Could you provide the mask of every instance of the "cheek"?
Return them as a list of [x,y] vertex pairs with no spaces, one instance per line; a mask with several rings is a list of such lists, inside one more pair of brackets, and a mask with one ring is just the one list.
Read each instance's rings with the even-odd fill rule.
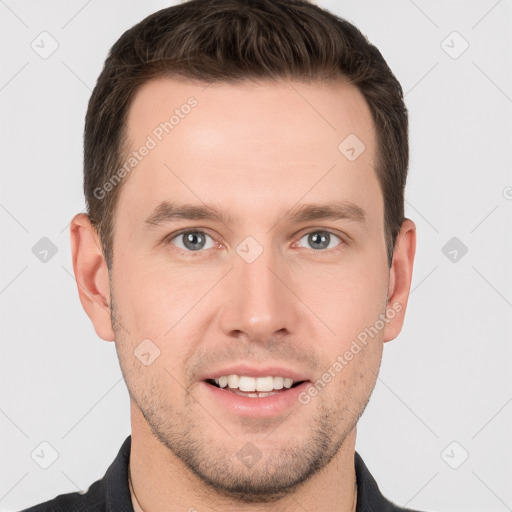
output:
[[114,295],[116,306],[123,317],[129,331],[147,337],[162,338],[192,307],[205,293],[211,285],[207,284],[212,280],[206,275],[202,276],[197,272],[192,272],[188,269],[165,266],[152,258],[132,257],[127,255],[118,259],[114,265]]
[[388,282],[386,269],[379,268],[373,262],[373,266],[357,264],[345,267],[340,266],[334,266],[323,272],[305,270],[297,278],[295,285],[296,292],[316,315],[324,321],[332,338],[342,343],[357,336],[362,330],[373,325],[385,309],[386,295]]

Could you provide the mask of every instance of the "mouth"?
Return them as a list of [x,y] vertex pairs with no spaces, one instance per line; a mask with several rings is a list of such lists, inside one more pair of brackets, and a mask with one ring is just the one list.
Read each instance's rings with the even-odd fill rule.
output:
[[255,389],[248,391],[241,390],[238,386],[231,386],[232,383],[222,386],[221,385],[220,379],[206,379],[204,382],[220,390],[241,396],[251,398],[264,398],[266,397],[284,393],[301,385],[309,381],[295,381],[288,386],[285,384],[281,387],[269,389],[269,390],[262,391]]
[[[294,381],[281,385],[279,377],[274,383],[279,389],[271,388],[269,379],[265,387],[265,381],[259,383],[254,387],[251,381],[241,377],[239,383],[231,381],[231,386],[226,383],[223,377],[216,379],[210,378],[200,381],[202,390],[208,403],[213,404],[215,411],[222,411],[234,416],[249,418],[271,418],[286,414],[287,418],[295,408],[296,412],[307,410],[301,405],[300,396],[308,387],[311,381],[305,380]],[[243,389],[239,389],[239,384]]]

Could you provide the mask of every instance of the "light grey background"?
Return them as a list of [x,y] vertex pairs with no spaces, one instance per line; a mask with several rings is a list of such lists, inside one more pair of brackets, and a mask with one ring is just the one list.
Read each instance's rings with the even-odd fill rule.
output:
[[[410,116],[411,163],[407,194],[407,215],[417,223],[419,241],[412,290],[405,327],[398,339],[386,344],[379,381],[358,429],[357,448],[386,496],[402,506],[439,512],[512,510],[512,385],[511,376],[512,246],[511,239],[512,197],[511,150],[512,98],[512,0],[321,1],[317,2],[354,23],[378,46],[405,89]],[[124,30],[169,2],[0,0],[1,68],[0,82],[1,120],[1,172],[0,216],[2,240],[0,288],[1,312],[1,461],[0,508],[5,511],[17,510],[65,492],[83,490],[103,476],[130,430],[128,398],[113,344],[99,340],[79,301],[71,263],[68,223],[84,206],[82,187],[82,128],[87,102],[108,50]],[[31,250],[43,236],[55,243],[58,252],[43,263]],[[52,449],[40,443],[48,442],[60,455],[47,470],[38,465],[51,462]],[[53,38],[59,46],[51,56],[39,55],[52,49]],[[455,245],[442,249],[453,236]]]

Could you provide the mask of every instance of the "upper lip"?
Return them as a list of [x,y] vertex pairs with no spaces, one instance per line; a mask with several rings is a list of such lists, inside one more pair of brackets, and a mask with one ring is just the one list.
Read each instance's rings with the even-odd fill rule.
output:
[[286,378],[291,378],[294,382],[307,381],[311,379],[304,373],[293,369],[275,365],[262,367],[258,367],[245,364],[235,364],[237,365],[227,366],[223,368],[206,372],[200,377],[200,380],[204,380],[220,378],[222,376],[234,375],[232,374],[255,377],[280,376]]

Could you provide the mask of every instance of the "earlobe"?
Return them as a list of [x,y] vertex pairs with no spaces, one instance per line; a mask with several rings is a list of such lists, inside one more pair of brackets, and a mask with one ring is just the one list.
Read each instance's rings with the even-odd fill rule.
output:
[[409,219],[405,219],[402,225],[395,244],[395,248],[392,265],[390,271],[388,302],[386,310],[388,321],[384,330],[384,342],[390,341],[397,337],[402,328],[409,296],[411,283],[416,246],[416,227],[413,221]]
[[108,271],[97,232],[95,228],[91,223],[88,215],[81,213],[74,216],[70,225],[70,237],[73,268],[78,288],[79,297],[83,308],[91,320],[98,336],[104,340],[112,342],[115,338],[115,334],[112,328],[109,305],[110,305],[110,291]]

